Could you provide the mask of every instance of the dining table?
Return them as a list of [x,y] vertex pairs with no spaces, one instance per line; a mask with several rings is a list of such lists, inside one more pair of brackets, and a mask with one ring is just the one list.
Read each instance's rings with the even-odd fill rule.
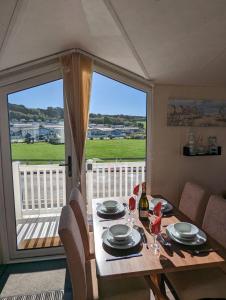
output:
[[[101,279],[112,280],[110,279],[144,276],[150,278],[150,284],[156,299],[160,300],[167,299],[162,290],[162,275],[170,272],[174,272],[199,269],[200,268],[209,268],[224,265],[226,260],[225,254],[225,250],[212,238],[207,235],[207,241],[204,245],[195,247],[185,246],[170,240],[166,234],[166,229],[168,225],[183,221],[191,221],[174,206],[171,212],[162,216],[161,233],[158,238],[159,242],[159,250],[157,254],[152,251],[151,246],[153,242],[153,237],[150,232],[148,222],[141,222],[138,217],[138,211],[135,212],[135,220],[134,224],[136,228],[142,229],[146,240],[136,248],[134,253],[139,255],[131,255],[133,252],[125,253],[119,251],[106,248],[103,242],[103,233],[110,226],[116,224],[123,224],[127,223],[127,219],[126,214],[117,218],[111,219],[105,219],[97,213],[97,206],[103,203],[107,199],[94,199],[92,202],[93,224],[95,251],[95,255],[97,271],[97,276]],[[204,250],[201,255],[197,254],[194,250]],[[119,201],[125,204],[126,200],[121,198]],[[125,259],[122,258],[125,254]],[[210,251],[207,249],[213,249]]]

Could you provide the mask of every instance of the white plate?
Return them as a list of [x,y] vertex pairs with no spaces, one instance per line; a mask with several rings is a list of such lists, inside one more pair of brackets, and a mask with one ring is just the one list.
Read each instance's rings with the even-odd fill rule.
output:
[[189,238],[181,237],[179,233],[175,230],[176,231],[171,232],[174,236],[176,238],[183,241],[192,241],[197,237],[195,236]]
[[108,233],[108,230],[105,230],[102,235],[103,243],[109,247],[115,249],[119,249],[124,250],[132,248],[138,245],[141,241],[141,236],[139,232],[135,229],[133,227],[131,235],[129,239],[122,242],[116,241],[111,238]]
[[117,207],[117,210],[115,211],[110,211],[112,212],[107,211],[103,205],[101,204],[97,206],[97,212],[103,215],[116,215],[122,213],[124,211],[124,207],[120,202]]
[[[171,212],[173,210],[173,206],[169,203],[168,204],[168,201],[166,205],[162,207],[162,212],[165,213]],[[151,200],[149,200],[149,210],[151,210],[151,212],[154,208],[154,206]]]
[[181,244],[186,245],[192,246],[196,246],[204,244],[207,240],[207,236],[206,235],[203,231],[199,229],[199,231],[195,238],[192,240],[188,240],[182,239],[178,237],[177,238],[177,233],[174,228],[174,224],[171,224],[167,226],[166,231],[167,235],[173,240]]
[[157,203],[161,202],[162,206],[162,207],[166,206],[168,202],[164,199],[160,198],[153,198],[149,201],[151,201],[152,205],[153,206],[157,205]]

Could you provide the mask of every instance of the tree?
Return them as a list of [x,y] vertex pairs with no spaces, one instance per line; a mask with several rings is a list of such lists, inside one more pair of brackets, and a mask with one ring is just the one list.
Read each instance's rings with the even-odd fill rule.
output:
[[137,123],[137,125],[140,129],[144,129],[144,123],[139,123],[141,122]]

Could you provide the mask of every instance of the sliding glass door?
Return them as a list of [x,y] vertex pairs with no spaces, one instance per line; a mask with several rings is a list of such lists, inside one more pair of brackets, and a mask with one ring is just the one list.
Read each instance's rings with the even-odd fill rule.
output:
[[63,97],[63,81],[57,72],[38,77],[9,86],[5,90],[1,98],[1,107],[0,112],[1,123],[3,175],[6,212],[8,244],[11,258],[25,257],[63,253],[58,233],[59,220],[62,207],[66,204],[66,200],[71,187],[72,163],[66,116]]

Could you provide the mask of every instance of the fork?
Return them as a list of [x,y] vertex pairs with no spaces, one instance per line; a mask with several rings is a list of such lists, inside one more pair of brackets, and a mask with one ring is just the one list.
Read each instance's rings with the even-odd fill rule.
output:
[[164,246],[169,247],[169,248],[173,245],[171,243],[162,236],[162,234],[159,234],[158,237],[162,239],[161,240]]

